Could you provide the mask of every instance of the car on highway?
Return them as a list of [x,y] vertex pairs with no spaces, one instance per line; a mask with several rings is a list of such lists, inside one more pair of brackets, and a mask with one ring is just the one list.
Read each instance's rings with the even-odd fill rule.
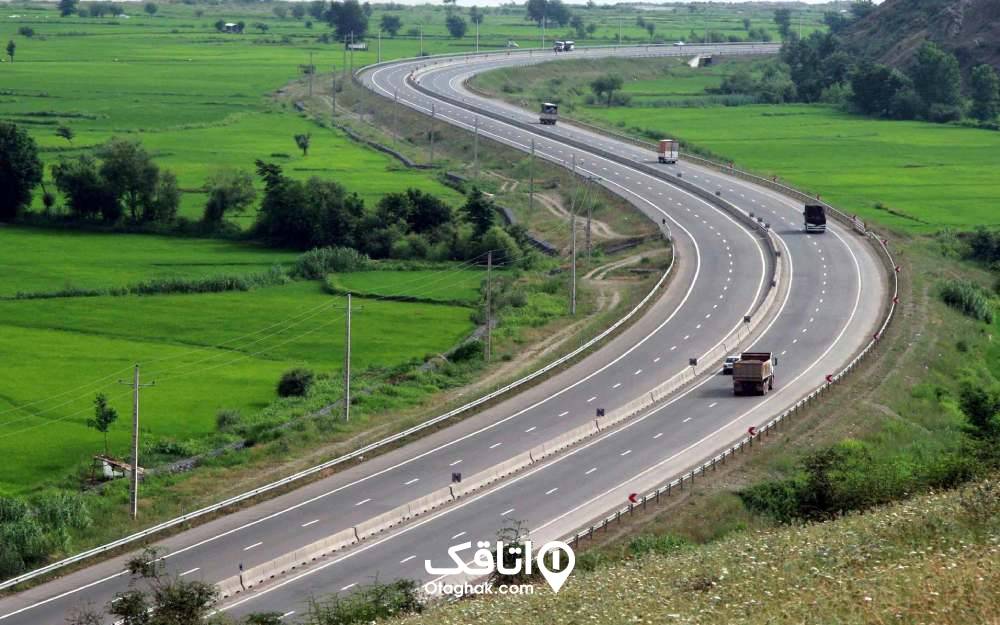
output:
[[681,47],[686,45],[685,42],[682,41],[678,41],[673,44],[676,47]]
[[739,355],[732,355],[725,358],[722,368],[722,374],[729,375],[733,374],[733,369],[736,362],[739,361],[740,357]]

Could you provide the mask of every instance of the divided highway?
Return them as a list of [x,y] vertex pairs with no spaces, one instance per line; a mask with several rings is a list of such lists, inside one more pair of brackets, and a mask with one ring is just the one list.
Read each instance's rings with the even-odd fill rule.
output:
[[[761,236],[715,206],[660,179],[638,171],[627,162],[652,164],[656,155],[634,146],[564,125],[546,128],[546,136],[506,121],[536,123],[535,114],[475,96],[461,86],[470,74],[506,64],[538,61],[537,55],[501,54],[427,65],[426,60],[384,64],[362,72],[358,78],[375,92],[427,113],[433,107],[438,120],[470,129],[478,116],[480,134],[525,150],[534,139],[537,156],[568,165],[574,154],[579,173],[600,177],[603,184],[670,229],[679,258],[669,285],[637,322],[588,357],[542,383],[432,435],[271,500],[193,528],[159,543],[169,552],[168,568],[183,577],[216,581],[344,529],[449,484],[452,471],[474,474],[593,419],[597,407],[610,411],[629,402],[687,366],[688,359],[706,353],[753,314],[769,290],[773,265]],[[729,377],[708,376],[624,425],[486,490],[307,568],[233,598],[226,608],[237,614],[255,611],[301,612],[311,596],[349,589],[372,580],[405,577],[425,580],[424,559],[445,562],[447,548],[456,542],[486,540],[514,519],[525,520],[538,539],[561,537],[623,501],[628,492],[640,492],[677,474],[800,398],[863,346],[879,318],[886,297],[880,261],[864,239],[834,223],[825,235],[802,234],[800,205],[782,195],[682,162],[664,169],[724,197],[742,209],[766,216],[779,240],[785,262],[784,294],[752,345],[779,355],[776,392],[761,398],[733,397]],[[0,622],[61,624],[72,608],[88,602],[100,607],[128,585],[120,557],[85,568],[0,601]],[[588,55],[677,53],[670,48],[589,50]],[[621,158],[609,161],[559,139],[596,146]],[[757,52],[752,47],[726,46],[729,53]]]

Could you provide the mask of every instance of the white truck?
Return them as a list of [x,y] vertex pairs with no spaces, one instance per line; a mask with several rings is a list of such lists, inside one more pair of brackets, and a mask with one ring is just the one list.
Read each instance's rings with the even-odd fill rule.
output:
[[679,151],[679,145],[677,141],[672,139],[662,139],[659,141],[658,154],[658,159],[659,163],[672,164],[677,163]]

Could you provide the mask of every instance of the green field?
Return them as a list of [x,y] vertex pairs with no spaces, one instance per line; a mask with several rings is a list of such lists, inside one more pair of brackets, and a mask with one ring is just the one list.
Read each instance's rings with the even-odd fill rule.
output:
[[331,275],[327,281],[338,290],[380,297],[410,297],[428,300],[454,302],[477,303],[480,298],[480,287],[486,273],[482,270],[463,268],[446,271],[415,270],[411,271],[392,271],[388,270],[344,273]]
[[[174,440],[195,451],[219,444],[214,415],[221,409],[237,409],[249,419],[276,400],[275,385],[280,374],[293,366],[307,366],[322,374],[337,375],[342,365],[344,300],[327,293],[320,282],[296,282],[244,292],[180,295],[73,297],[21,300],[9,299],[19,291],[49,293],[68,288],[98,289],[123,286],[152,278],[184,278],[262,272],[276,264],[290,265],[297,254],[237,242],[138,235],[90,233],[0,227],[0,269],[6,277],[0,290],[0,314],[0,377],[6,380],[0,393],[0,453],[11,459],[0,472],[0,494],[26,492],[58,480],[74,467],[86,466],[86,457],[101,450],[101,435],[86,427],[95,393],[106,392],[123,418],[111,428],[111,452],[124,456],[129,436],[130,390],[115,382],[128,377],[133,363],[142,363],[144,377],[158,382],[143,399],[143,432],[149,448]],[[470,307],[358,298],[359,313],[353,325],[354,366],[359,372],[370,366],[391,367],[450,349],[473,329]],[[383,290],[423,298],[448,291],[451,299],[474,298],[481,273],[458,265],[437,270],[369,272],[345,275],[353,289],[381,294]]]

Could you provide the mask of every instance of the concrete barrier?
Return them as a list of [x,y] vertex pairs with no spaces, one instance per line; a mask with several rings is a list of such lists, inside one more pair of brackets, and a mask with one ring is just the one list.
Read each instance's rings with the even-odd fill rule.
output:
[[454,499],[451,488],[445,487],[410,502],[409,507],[410,516],[414,517],[444,505]]
[[410,518],[410,504],[406,503],[376,516],[369,520],[359,524],[354,528],[358,541],[382,532],[392,527],[400,524]]
[[225,599],[235,595],[243,591],[243,587],[240,581],[240,577],[236,575],[221,581],[215,584],[221,598]]
[[536,446],[529,450],[529,454],[533,462],[537,462],[547,457],[555,454],[599,432],[595,422],[589,422],[541,444]]

